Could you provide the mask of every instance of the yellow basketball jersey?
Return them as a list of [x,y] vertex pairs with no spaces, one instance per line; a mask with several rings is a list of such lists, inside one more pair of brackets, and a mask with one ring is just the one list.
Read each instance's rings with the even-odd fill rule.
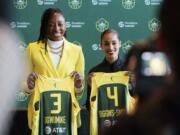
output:
[[41,77],[39,76],[36,82],[35,88],[32,95],[28,108],[28,123],[31,130],[32,128],[32,135],[42,135],[49,134],[62,135],[60,134],[67,135],[77,135],[77,129],[80,124],[79,117],[80,108],[77,100],[76,99],[74,92],[74,82],[72,78],[58,79],[47,78]]
[[128,85],[129,77],[126,71],[119,71],[121,72],[109,73],[102,73],[98,72],[93,76],[92,81],[90,101],[90,134],[92,135],[96,135],[100,134],[103,129],[103,128],[111,126],[115,124],[118,116],[123,112],[130,112],[132,108],[131,104],[135,101],[130,97],[128,89]]

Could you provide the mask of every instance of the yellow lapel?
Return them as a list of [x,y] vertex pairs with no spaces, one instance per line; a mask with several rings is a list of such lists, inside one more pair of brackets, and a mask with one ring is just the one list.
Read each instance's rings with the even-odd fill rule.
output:
[[49,52],[46,52],[45,54],[45,44],[41,43],[40,45],[40,49],[42,57],[47,65],[49,69],[54,75],[54,76],[58,78],[59,76],[57,71],[56,68],[55,68],[51,58],[50,57]]

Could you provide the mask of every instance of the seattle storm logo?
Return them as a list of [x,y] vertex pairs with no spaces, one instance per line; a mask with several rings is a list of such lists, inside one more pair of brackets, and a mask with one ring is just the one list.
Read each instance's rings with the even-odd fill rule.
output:
[[154,18],[148,22],[148,27],[151,31],[155,32],[159,30],[160,26],[160,21],[155,18]]
[[77,9],[81,8],[82,4],[82,0],[68,0],[69,7],[73,9]]
[[127,41],[126,42],[122,44],[122,52],[125,54],[127,54],[130,49],[134,44],[132,41],[129,40]]
[[14,0],[13,3],[15,8],[19,9],[23,9],[26,8],[27,4],[27,0]]
[[131,9],[135,7],[135,0],[122,0],[122,6],[126,9]]
[[100,32],[102,32],[109,28],[109,22],[104,19],[105,18],[100,18],[96,23],[96,29]]
[[19,102],[24,102],[28,99],[28,95],[24,94],[24,92],[20,91],[19,90],[16,94],[16,101]]

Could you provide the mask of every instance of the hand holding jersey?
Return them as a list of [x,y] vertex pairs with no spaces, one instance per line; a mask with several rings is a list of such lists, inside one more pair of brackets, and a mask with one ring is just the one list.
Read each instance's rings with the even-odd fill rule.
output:
[[74,82],[75,92],[76,96],[78,96],[82,95],[83,89],[83,76],[79,73],[77,71],[73,71],[71,74],[71,77],[74,78]]
[[[70,75],[71,78],[74,78],[74,83],[75,91],[76,95],[81,95],[83,90],[83,76],[79,73],[77,71],[73,71]],[[38,79],[38,75],[34,72],[32,73],[28,76],[27,83],[28,87],[30,90],[34,89],[35,85],[36,78],[37,79]]]
[[[24,83],[24,81],[23,81],[22,88],[26,93],[33,93],[31,92],[33,91],[28,89],[33,89],[35,86],[35,79],[36,81],[38,75],[44,75],[51,78],[65,78],[73,73],[75,75],[73,75],[75,83],[74,83],[77,88],[81,88],[82,83],[83,81],[82,77],[84,77],[84,65],[85,65],[83,52],[81,47],[74,44],[66,40],[66,23],[65,18],[62,11],[60,9],[56,8],[49,8],[44,11],[44,12],[41,19],[41,24],[39,37],[37,41],[29,43],[29,44],[26,49],[26,55],[27,59],[26,61],[26,65],[28,65],[23,80],[28,83]],[[77,91],[82,93],[82,89]]]
[[73,79],[69,77],[61,79],[56,79],[40,76],[37,78],[35,88],[32,94],[32,97],[29,103],[28,110],[28,120],[29,126],[32,130],[32,135],[45,134],[54,134],[59,135],[64,134],[73,135],[77,135],[77,129],[80,125],[79,113],[80,109],[79,105],[74,93],[74,83]]
[[129,76],[128,76],[126,71],[119,71],[121,72],[109,73],[96,72],[92,78],[92,85],[91,89],[90,104],[90,132],[91,135],[95,135],[100,134],[103,129],[103,128],[111,126],[115,124],[119,115],[124,112],[130,113],[133,109],[133,105],[135,101],[129,94],[128,88]]
[[91,87],[92,80],[92,76],[93,77],[95,73],[93,72],[92,72],[88,74],[88,81],[87,81],[89,86]]
[[28,76],[27,83],[28,87],[30,90],[34,89],[35,85],[35,81],[38,77],[38,75],[34,72],[32,73]]
[[[132,72],[128,71],[124,73],[126,74],[125,75],[129,76],[129,83],[133,84],[134,86],[136,81],[135,78],[135,74]],[[87,81],[89,86],[91,87],[92,79],[92,78],[95,74],[95,72],[92,72],[88,74],[88,81]]]

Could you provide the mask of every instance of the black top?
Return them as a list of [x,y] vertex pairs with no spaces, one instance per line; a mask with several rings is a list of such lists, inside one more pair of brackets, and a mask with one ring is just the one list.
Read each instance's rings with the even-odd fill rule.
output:
[[[123,64],[122,60],[119,59],[119,56],[116,62],[115,60],[115,62],[110,64],[111,63],[107,63],[109,62],[105,59],[99,64],[92,68],[88,73],[88,74],[92,72],[100,72],[111,73],[120,71],[124,71],[125,70],[124,63]],[[91,88],[88,84],[87,91],[87,98],[86,103],[86,107],[89,111],[90,100],[89,102],[90,98]]]

